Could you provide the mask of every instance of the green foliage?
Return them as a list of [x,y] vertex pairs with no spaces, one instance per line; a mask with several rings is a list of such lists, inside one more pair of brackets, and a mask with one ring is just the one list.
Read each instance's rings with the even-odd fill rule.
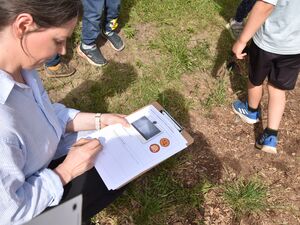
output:
[[263,211],[266,208],[267,189],[261,182],[254,180],[250,180],[248,181],[241,179],[228,184],[224,187],[224,191],[223,195],[224,199],[229,205],[235,213],[238,218],[242,216]]
[[166,31],[162,31],[160,38],[156,39],[152,41],[148,44],[149,49],[157,49],[163,54],[164,58],[160,66],[164,68],[164,73],[169,80],[175,79],[178,80],[183,73],[187,72],[191,72],[197,69],[202,70],[208,69],[211,65],[212,55],[211,57],[210,47],[208,42],[204,40],[196,43],[196,45],[192,47],[189,47],[189,42],[192,37],[191,33],[181,33]]
[[226,87],[226,81],[223,79],[218,79],[214,89],[212,90],[208,96],[203,102],[203,106],[205,106],[205,108],[209,110],[214,106],[218,106],[223,105],[225,104],[227,100]]
[[168,166],[168,162],[163,166],[157,168],[137,185],[131,186],[127,192],[115,205],[114,211],[123,205],[128,207],[128,203],[130,202],[138,207],[131,212],[133,218],[134,224],[152,225],[155,224],[166,224],[167,220],[167,216],[175,210],[177,214],[182,215],[184,218],[188,212],[193,209],[196,210],[201,210],[204,199],[204,195],[212,186],[210,183],[205,181],[189,188],[187,187],[182,187],[179,181],[175,180],[170,171],[173,163],[169,164]]
[[136,33],[136,32],[135,28],[131,26],[126,24],[124,28],[123,26],[123,30],[127,39],[131,39],[134,38],[134,37]]
[[[171,114],[178,121],[185,126],[190,126],[189,113],[193,99],[187,100],[184,86],[181,81],[182,75],[198,74],[199,71],[208,74],[224,62],[230,49],[231,41],[227,31],[222,31],[224,21],[222,17],[231,15],[236,5],[239,0],[163,0],[127,0],[122,2],[119,22],[121,30],[125,33],[126,50],[133,51],[133,64],[110,61],[107,66],[100,68],[94,68],[81,60],[77,62],[81,63],[79,85],[73,81],[74,77],[63,79],[53,79],[48,81],[48,90],[59,89],[74,83],[75,88],[69,87],[63,102],[70,107],[78,108],[82,111],[128,113],[154,101],[161,103]],[[178,218],[188,218],[192,211],[203,211],[204,196],[214,185],[206,181],[202,181],[190,187],[180,180],[174,171],[179,162],[176,155],[129,185],[128,190],[108,210],[104,217],[113,216],[117,217],[115,224],[128,224],[122,223],[122,219],[129,220],[135,224],[152,225],[169,223],[168,218],[175,214]],[[237,214],[245,212],[242,199],[253,197],[264,190],[250,184],[236,184],[226,187],[224,193],[224,199],[230,204]],[[223,79],[212,79],[215,83],[207,98],[201,102],[206,109],[225,104],[227,100],[227,81]],[[72,38],[71,48],[75,48],[80,42],[81,27],[80,23],[76,28]],[[144,24],[149,25],[151,33],[142,33]],[[191,221],[191,224],[202,224],[202,221]],[[255,193],[248,197],[244,192]],[[99,224],[106,224],[101,219]],[[253,204],[254,210],[258,207]],[[122,58],[122,62],[127,59]]]
[[208,0],[190,0],[186,1],[178,0],[164,0],[163,2],[159,0],[143,0],[137,2],[135,8],[136,13],[141,21],[148,22],[157,22],[163,25],[172,25],[176,26],[179,24],[185,24],[188,22],[196,21],[201,25],[205,18],[214,19],[214,15],[217,5],[214,1]]
[[188,39],[187,36],[181,35],[178,36],[170,34],[169,32],[163,32],[161,36],[162,45],[162,49],[166,51],[171,57],[172,61],[171,60],[172,64],[171,66],[178,71],[175,72],[181,73],[185,71],[191,71],[193,66],[193,63],[190,57],[189,51],[187,47],[187,43]]
[[71,37],[71,43],[73,44],[71,44],[74,49],[80,42],[81,38],[82,22],[79,22],[75,28]]
[[[92,112],[116,112],[124,113],[128,112],[129,106],[125,104],[122,93],[131,88],[130,87],[135,81],[137,77],[137,73],[134,67],[130,64],[113,62],[111,61],[107,66],[102,69],[102,73],[101,80],[100,78],[93,80],[86,79],[78,88],[72,90],[64,99],[64,103],[70,107],[77,108],[83,111]],[[112,102],[110,100],[115,98],[123,100],[122,104],[118,101]],[[96,73],[98,70],[96,67]],[[86,94],[82,94],[83,91]],[[130,111],[132,113],[132,107]]]

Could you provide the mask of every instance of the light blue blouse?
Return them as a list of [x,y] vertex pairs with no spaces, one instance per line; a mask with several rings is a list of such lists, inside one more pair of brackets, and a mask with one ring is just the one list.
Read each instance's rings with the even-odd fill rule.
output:
[[67,122],[73,119],[79,111],[67,108],[61,104],[52,104],[48,96],[36,71],[29,71],[23,70],[22,75],[26,82],[25,84],[15,82],[10,75],[0,69],[0,181],[0,224],[21,224],[29,220],[40,213],[49,206],[53,206],[58,204],[63,194],[63,186],[58,176],[51,170],[47,168],[51,160],[66,153],[58,152],[57,147],[60,140],[65,131]]

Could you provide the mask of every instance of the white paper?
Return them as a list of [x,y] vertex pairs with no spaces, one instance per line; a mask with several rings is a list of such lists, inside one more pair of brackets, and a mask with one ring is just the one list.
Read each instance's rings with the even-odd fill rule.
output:
[[[134,127],[127,128],[123,127],[119,124],[109,126],[88,136],[99,138],[102,145],[103,145],[103,149],[98,156],[95,163],[95,167],[109,190],[114,190],[126,184],[138,176],[166,159],[187,147],[187,142],[169,118],[169,117],[161,113],[154,106],[150,105],[126,117],[129,123],[131,123],[144,116],[146,116],[149,120],[157,122],[155,124],[161,132],[147,141],[143,140]],[[170,143],[168,147],[163,147],[160,143],[161,138],[167,138]],[[154,144],[158,145],[160,149],[158,152],[154,153],[150,151],[150,146]]]

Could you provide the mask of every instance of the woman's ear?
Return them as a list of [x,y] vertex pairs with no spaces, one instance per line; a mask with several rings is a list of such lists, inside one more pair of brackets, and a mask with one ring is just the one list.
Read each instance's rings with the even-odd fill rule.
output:
[[22,13],[18,15],[14,22],[14,30],[17,37],[21,39],[25,34],[36,29],[36,25],[31,15],[27,13]]

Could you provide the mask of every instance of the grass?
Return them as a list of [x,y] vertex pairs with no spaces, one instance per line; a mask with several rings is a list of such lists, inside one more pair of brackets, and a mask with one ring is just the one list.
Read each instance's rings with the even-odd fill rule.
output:
[[266,207],[267,191],[267,187],[260,182],[261,181],[240,179],[236,181],[228,184],[224,187],[224,191],[223,195],[225,202],[227,202],[230,207],[234,212],[237,218],[247,215],[264,211]]
[[[70,107],[77,108],[83,111],[102,112],[113,112],[127,114],[153,101],[159,101],[184,127],[191,127],[189,115],[189,111],[193,105],[199,104],[199,99],[187,98],[186,90],[191,87],[183,84],[181,77],[199,74],[200,83],[205,81],[200,74],[209,74],[210,87],[206,87],[207,97],[200,103],[205,109],[210,110],[215,107],[227,104],[228,98],[227,88],[229,84],[227,79],[217,78],[213,76],[214,71],[226,60],[232,41],[224,27],[225,22],[232,13],[239,0],[163,0],[128,0],[122,2],[119,22],[126,39],[126,51],[133,55],[131,62],[117,62],[110,60],[108,65],[100,69],[88,66],[79,60],[80,78],[77,85],[76,77],[67,78],[63,81],[59,80],[46,81],[46,87],[50,92],[72,86],[63,97],[62,101]],[[96,224],[132,224],[141,225],[170,224],[172,218],[178,219],[183,218],[188,224],[204,224],[203,218],[199,218],[199,214],[203,215],[203,205],[206,193],[216,185],[205,180],[197,180],[191,187],[182,181],[176,172],[181,161],[179,157],[175,156],[160,165],[130,184],[125,194],[107,209],[98,214],[92,221]],[[256,182],[239,181],[228,184],[224,190],[224,198],[237,215],[242,215],[262,210],[266,191],[265,187]],[[81,27],[79,23],[72,37],[70,48],[74,49],[80,41]],[[239,80],[234,91],[241,91],[243,80]],[[150,31],[141,28],[145,25],[149,25]],[[235,79],[232,74],[229,78],[233,84]]]
[[126,24],[124,28],[123,26],[123,30],[127,39],[133,39],[136,34],[136,30],[131,26]]
[[[113,218],[115,213],[120,215],[120,210],[130,207],[131,209],[131,215],[132,223],[137,224],[153,225],[158,224],[167,224],[168,217],[174,214],[180,215],[184,218],[188,219],[188,215],[191,210],[201,210],[204,199],[204,194],[208,192],[212,187],[210,183],[206,181],[201,182],[192,187],[183,187],[181,183],[173,177],[170,170],[174,165],[174,159],[173,163],[168,161],[166,164],[155,169],[147,175],[146,179],[140,180],[138,181],[139,185],[131,185],[125,195],[124,195],[118,200],[116,204],[108,209]],[[123,221],[118,221],[119,225],[123,223]],[[93,219],[97,221],[97,218]],[[98,216],[103,216],[103,214]]]
[[210,49],[209,43],[206,41],[197,42],[192,48],[188,46],[193,34],[188,33],[186,34],[180,34],[163,31],[161,34],[159,41],[162,43],[156,44],[157,48],[163,53],[167,55],[169,59],[165,61],[167,65],[164,66],[170,68],[166,75],[168,79],[178,79],[184,73],[193,71],[197,68],[198,69],[204,70],[209,68],[211,59],[212,59]]
[[202,104],[209,112],[212,108],[213,107],[223,105],[227,102],[227,95],[226,90],[227,84],[226,80],[222,79],[218,79],[214,87],[211,91],[208,96],[202,103]]

